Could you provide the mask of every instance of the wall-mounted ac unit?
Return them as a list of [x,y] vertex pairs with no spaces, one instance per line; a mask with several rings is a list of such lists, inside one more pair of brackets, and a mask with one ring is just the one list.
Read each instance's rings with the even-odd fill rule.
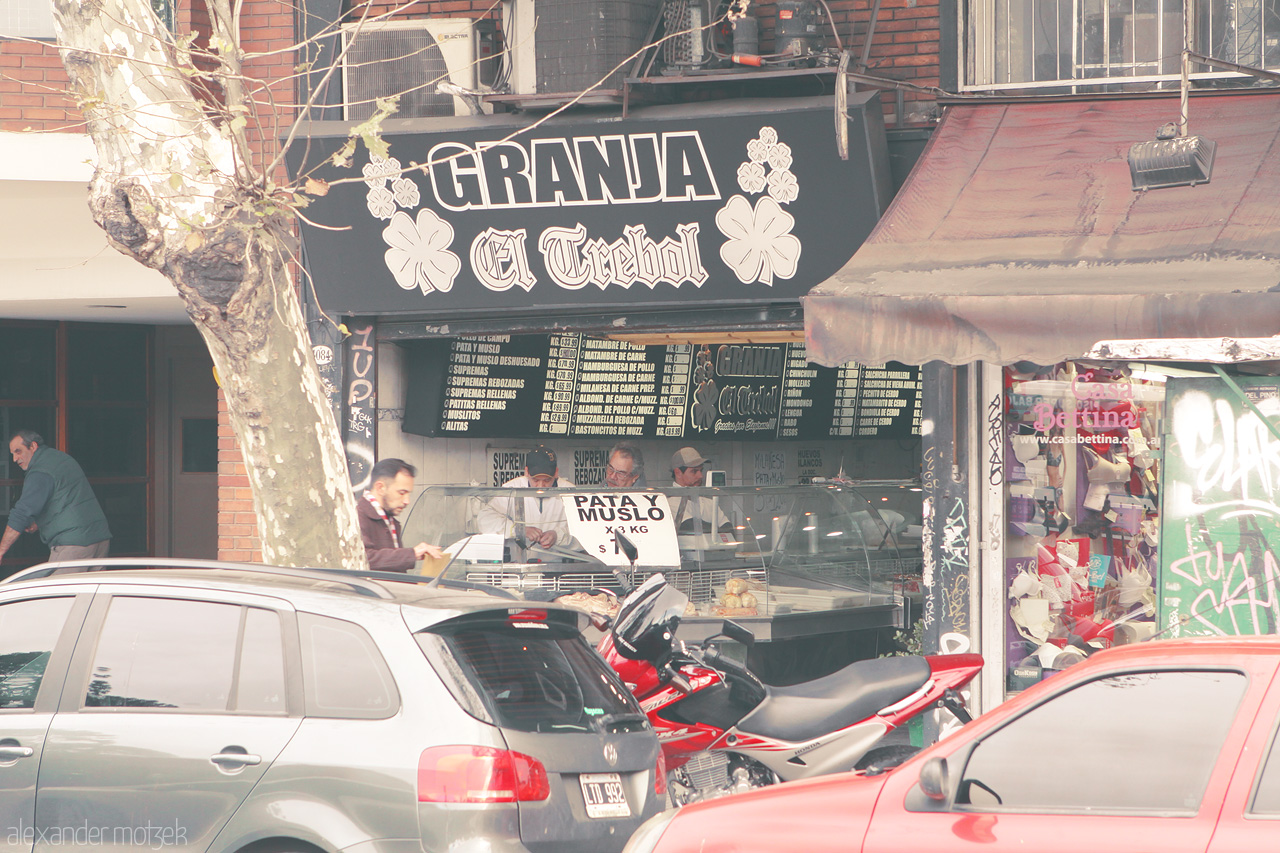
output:
[[467,89],[475,89],[476,36],[474,20],[467,18],[438,18],[343,25],[342,32],[344,52],[342,64],[345,119],[358,121],[370,117],[376,108],[375,99],[400,94],[399,108],[395,116],[404,118],[466,115],[472,112],[463,99],[437,91],[437,84],[446,80]]
[[594,87],[619,90],[630,71],[629,57],[645,44],[645,37],[662,11],[662,0],[504,0],[508,5],[504,23],[512,64],[512,92],[521,94],[576,93]]

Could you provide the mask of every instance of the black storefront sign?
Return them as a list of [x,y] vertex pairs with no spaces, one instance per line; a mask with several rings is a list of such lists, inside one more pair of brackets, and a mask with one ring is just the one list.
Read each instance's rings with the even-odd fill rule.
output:
[[[890,195],[884,133],[877,97],[865,94],[850,99],[851,138],[870,141],[853,149],[847,162],[837,156],[831,98],[731,102],[635,110],[630,118],[582,116],[526,127],[532,121],[496,117],[435,133],[387,133],[388,157],[370,157],[362,145],[350,167],[321,166],[313,175],[329,181],[362,177],[358,182],[336,183],[305,210],[309,221],[341,231],[304,226],[308,263],[321,305],[330,313],[413,314],[548,308],[649,307],[711,302],[743,304],[796,299],[843,266],[873,227]],[[291,164],[295,174],[309,170],[337,151],[344,138],[313,137]]]
[[902,365],[822,367],[807,362],[803,345],[791,343],[766,345],[714,343],[646,346],[570,333],[552,335],[474,336],[409,343],[405,431],[426,436],[456,436],[480,438],[615,437],[753,440],[810,440],[859,437],[904,438],[918,433],[920,406],[919,369]]

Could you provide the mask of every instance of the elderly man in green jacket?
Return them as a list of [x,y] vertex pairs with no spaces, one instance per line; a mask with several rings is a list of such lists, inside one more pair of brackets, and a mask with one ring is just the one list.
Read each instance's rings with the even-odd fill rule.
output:
[[19,430],[10,437],[9,450],[14,461],[26,474],[21,495],[10,511],[7,523],[0,537],[0,560],[23,532],[38,532],[41,539],[51,550],[50,559],[54,561],[106,557],[111,536],[105,516],[79,464],[70,456],[54,448],[45,446],[40,435],[32,430]]

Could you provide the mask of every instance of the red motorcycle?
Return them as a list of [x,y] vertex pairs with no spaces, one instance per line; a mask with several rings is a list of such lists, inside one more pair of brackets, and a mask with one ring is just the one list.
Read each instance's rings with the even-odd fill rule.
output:
[[978,654],[888,657],[856,662],[832,674],[808,682],[784,687],[765,685],[741,663],[721,655],[714,639],[724,638],[750,645],[755,638],[744,628],[726,619],[721,632],[699,647],[676,640],[676,631],[689,598],[656,573],[627,595],[609,632],[598,642],[598,650],[636,696],[661,740],[672,800],[679,805],[800,778],[856,769],[879,773],[904,761],[916,748],[904,745],[877,747],[887,733],[934,705],[945,707],[966,724],[970,717],[957,690],[974,678],[983,664]]

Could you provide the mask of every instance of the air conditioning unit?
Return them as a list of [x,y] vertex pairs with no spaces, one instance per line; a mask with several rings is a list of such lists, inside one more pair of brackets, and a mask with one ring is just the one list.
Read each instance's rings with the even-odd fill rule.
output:
[[577,93],[595,86],[608,90],[620,89],[631,68],[630,57],[645,44],[645,37],[654,27],[655,18],[661,15],[663,0],[504,0],[506,7],[504,26],[512,61],[511,88],[517,94]]
[[474,89],[476,82],[476,22],[469,18],[444,18],[389,21],[342,26],[344,118],[359,121],[372,116],[378,97],[400,95],[399,108],[395,116],[404,118],[467,115],[473,112],[463,98],[439,92],[436,85],[445,80],[466,89]]

